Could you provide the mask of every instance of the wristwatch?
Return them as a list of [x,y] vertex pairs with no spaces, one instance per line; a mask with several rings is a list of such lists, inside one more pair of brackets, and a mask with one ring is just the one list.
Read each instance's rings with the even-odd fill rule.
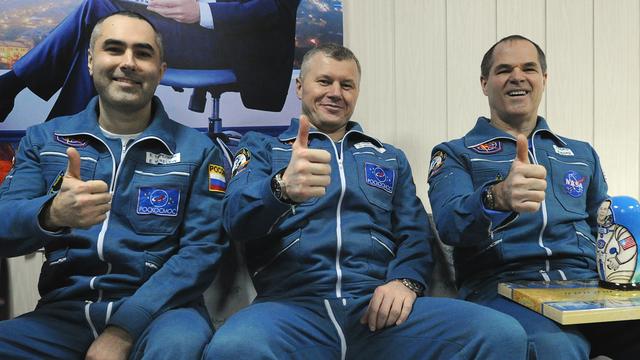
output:
[[486,187],[483,193],[482,201],[484,206],[487,210],[495,210],[495,205],[496,207],[495,200],[496,200],[494,194],[493,189],[494,185],[488,185],[490,186]]
[[424,286],[420,283],[412,279],[406,278],[399,279],[400,280],[402,284],[412,291],[415,292],[418,297],[422,296],[424,292]]
[[271,189],[273,194],[275,198],[282,202],[287,203],[291,203],[290,199],[285,195],[286,189],[286,185],[282,177],[282,173],[278,173],[271,179]]

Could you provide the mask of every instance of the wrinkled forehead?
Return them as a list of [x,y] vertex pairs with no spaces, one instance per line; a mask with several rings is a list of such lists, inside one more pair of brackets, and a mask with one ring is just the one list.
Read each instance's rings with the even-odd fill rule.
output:
[[537,50],[536,50],[535,46],[528,41],[518,39],[516,40],[508,40],[497,44],[493,52],[493,61],[492,68],[502,65],[517,65],[535,63],[540,67],[540,63]]

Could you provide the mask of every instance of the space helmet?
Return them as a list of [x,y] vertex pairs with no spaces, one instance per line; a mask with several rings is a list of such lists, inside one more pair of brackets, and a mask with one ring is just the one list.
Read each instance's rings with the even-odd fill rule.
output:
[[638,241],[640,241],[640,203],[634,198],[627,196],[615,196],[607,199],[600,205],[597,216],[598,230],[596,241],[596,256],[598,272],[601,286],[614,289],[627,289],[640,290],[640,267],[638,263]]

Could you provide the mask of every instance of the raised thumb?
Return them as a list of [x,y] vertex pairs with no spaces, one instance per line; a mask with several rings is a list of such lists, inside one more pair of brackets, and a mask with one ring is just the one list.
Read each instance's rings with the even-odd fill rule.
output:
[[68,158],[68,163],[66,171],[65,176],[69,176],[77,179],[81,179],[80,174],[80,164],[81,162],[80,155],[75,148],[69,147],[66,151]]
[[528,164],[530,163],[528,155],[528,142],[525,136],[521,134],[520,133],[517,137],[516,152],[517,150],[516,159],[517,160],[523,163]]
[[292,147],[306,149],[308,146],[308,138],[310,125],[308,119],[307,115],[301,115],[299,121],[299,127],[297,136],[295,141]]

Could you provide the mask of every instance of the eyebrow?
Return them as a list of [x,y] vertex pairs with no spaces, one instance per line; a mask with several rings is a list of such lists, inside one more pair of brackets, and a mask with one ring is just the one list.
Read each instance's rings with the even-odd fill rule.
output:
[[[126,43],[120,40],[114,39],[106,39],[103,44],[103,48],[109,46],[113,45],[117,46],[126,47]],[[143,49],[148,50],[153,53],[155,50],[151,44],[147,43],[136,43],[132,46],[137,49]]]

